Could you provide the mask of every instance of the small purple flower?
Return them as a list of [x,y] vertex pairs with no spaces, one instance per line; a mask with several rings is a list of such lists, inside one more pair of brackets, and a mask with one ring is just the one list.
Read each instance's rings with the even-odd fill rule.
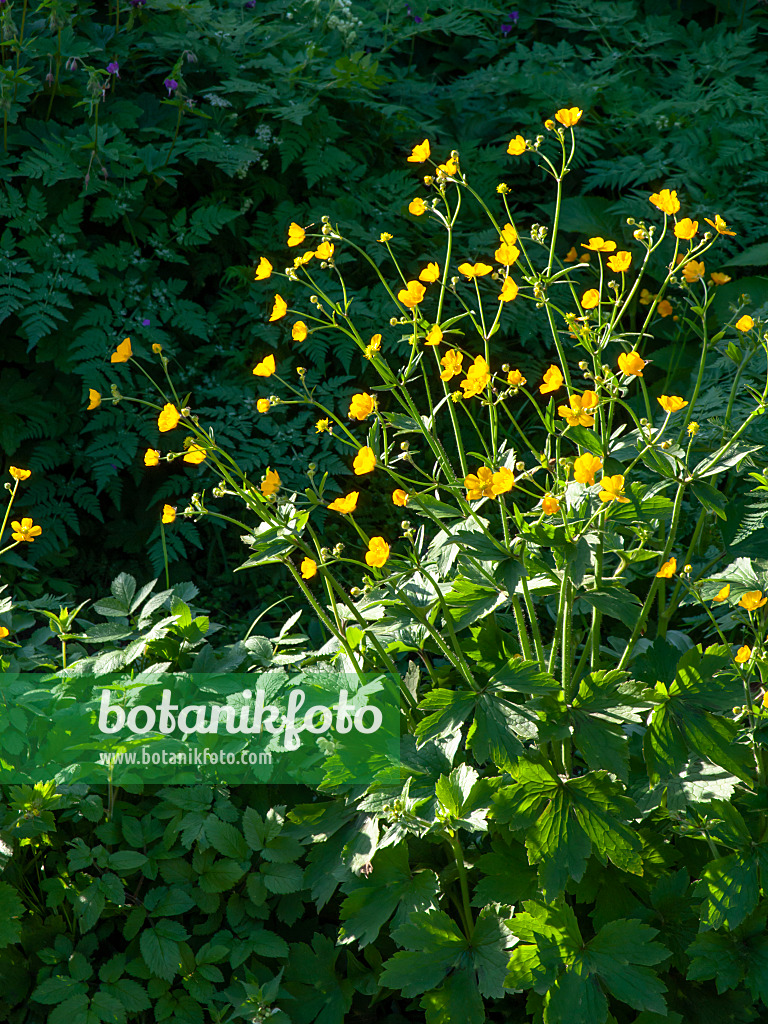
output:
[[406,10],[408,14],[412,16],[415,23],[420,24],[424,21],[421,17],[413,15],[413,13],[410,6],[406,6]]
[[113,61],[107,64],[106,70],[109,74],[113,74],[119,76],[119,71],[120,67],[118,61]]
[[178,82],[171,78],[165,78],[163,85],[167,88],[169,97],[178,89]]
[[130,0],[130,3],[133,8],[143,7],[146,3],[146,0]]
[[141,324],[143,326],[150,326],[151,321],[150,320],[145,318],[146,319],[142,319]]
[[247,0],[243,7],[247,10],[251,10],[256,8],[257,4],[257,0]]
[[507,36],[517,25],[519,18],[519,14],[517,10],[511,10],[507,16],[508,20],[501,24],[501,31],[504,36]]

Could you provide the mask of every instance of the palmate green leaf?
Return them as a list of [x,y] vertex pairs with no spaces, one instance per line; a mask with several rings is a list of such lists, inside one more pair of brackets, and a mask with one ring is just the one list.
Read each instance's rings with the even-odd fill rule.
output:
[[21,923],[20,919],[24,912],[24,905],[16,889],[7,883],[0,881],[0,949],[19,941],[21,934]]
[[640,600],[624,588],[616,586],[617,587],[605,587],[577,592],[576,600],[583,601],[607,615],[618,619],[626,626],[633,627],[637,621],[642,606]]
[[689,981],[715,980],[718,993],[737,988],[742,982],[746,983],[753,1000],[760,1000],[768,1007],[768,937],[765,933],[766,921],[766,910],[762,909],[754,914],[736,929],[720,932],[708,931],[699,934],[686,950],[691,962],[686,976]]
[[424,994],[419,1004],[425,1012],[426,1024],[449,1024],[460,1020],[464,1024],[482,1024],[486,1019],[484,1006],[474,974],[471,970],[465,968],[454,971],[439,986]]
[[732,930],[740,925],[756,907],[759,895],[759,884],[758,865],[762,865],[764,871],[768,864],[768,849],[764,843],[758,849],[758,856],[747,850],[710,861],[705,867],[695,888],[696,895],[702,897],[701,920],[703,926],[715,929],[723,927]]

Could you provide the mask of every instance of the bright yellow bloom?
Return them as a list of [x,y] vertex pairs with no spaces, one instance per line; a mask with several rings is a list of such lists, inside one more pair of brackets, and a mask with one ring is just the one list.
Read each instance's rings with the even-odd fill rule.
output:
[[741,331],[745,332],[751,330],[754,326],[754,321],[752,317],[746,314],[744,314],[735,324],[734,326]]
[[436,346],[440,344],[443,337],[443,333],[441,329],[438,325],[433,325],[425,337],[425,345],[430,346]]
[[540,394],[545,394],[558,391],[563,386],[564,380],[561,370],[556,365],[552,364],[545,373],[543,377],[543,382],[539,387]]
[[474,500],[478,500],[483,497],[494,498],[493,479],[493,473],[491,469],[487,467],[480,467],[476,474],[468,474],[463,483],[467,489],[466,497],[468,501]]
[[737,664],[744,664],[750,660],[752,653],[752,649],[747,645],[743,645],[738,651],[734,659]]
[[168,504],[164,504],[161,517],[161,523],[166,524],[173,523],[176,518],[176,509]]
[[440,164],[436,167],[438,172],[442,172],[447,176],[453,176],[457,174],[458,170],[458,163],[450,157],[444,164]]
[[494,257],[497,262],[505,266],[509,266],[514,264],[520,255],[520,251],[516,246],[502,242],[495,252]]
[[397,489],[392,492],[392,500],[394,504],[399,507],[404,507],[408,504],[409,496],[403,489]]
[[526,151],[526,142],[522,135],[518,134],[510,140],[507,149],[507,154],[515,156],[520,155]]
[[281,480],[277,472],[273,471],[268,467],[264,478],[260,485],[261,492],[264,496],[269,497],[276,494],[281,485]]
[[345,496],[338,498],[328,505],[329,510],[333,510],[343,514],[348,514],[354,511],[357,505],[359,496],[359,492],[351,492]]
[[716,214],[714,222],[708,218],[704,218],[707,223],[714,227],[717,233],[724,235],[735,236],[736,232],[727,229],[727,222],[718,214]]
[[603,477],[601,482],[603,490],[599,492],[599,499],[604,502],[617,501],[620,503],[628,503],[629,499],[623,495],[624,485],[624,475],[616,475],[609,477]]
[[710,281],[713,285],[717,286],[722,285],[732,280],[730,276],[726,274],[718,272],[713,272],[710,276]]
[[619,354],[618,363],[619,368],[625,375],[642,377],[646,362],[637,352],[633,351],[632,352]]
[[624,251],[618,251],[607,260],[607,265],[611,271],[617,273],[626,272],[630,266],[632,257],[630,252]]
[[276,365],[274,356],[269,354],[253,368],[252,374],[261,377],[268,377],[272,375],[276,372]]
[[526,379],[518,369],[508,371],[507,384],[513,387],[520,387],[527,383]]
[[493,267],[479,262],[472,265],[466,262],[458,266],[458,270],[469,279],[472,279],[492,273]]
[[438,263],[432,262],[427,265],[427,267],[419,273],[419,280],[425,283],[432,283],[438,280],[440,275],[440,269]]
[[10,630],[6,627],[0,625],[0,639],[4,639],[10,634]]
[[415,145],[412,150],[411,155],[407,157],[407,162],[422,163],[426,161],[430,157],[431,151],[429,140],[424,139],[422,143]]
[[412,309],[422,301],[425,293],[425,287],[418,281],[412,280],[407,283],[406,289],[401,289],[398,293],[398,298],[407,308]]
[[17,481],[22,481],[28,479],[31,475],[31,470],[18,468],[10,465],[9,470],[10,476]]
[[574,463],[574,479],[578,482],[591,485],[595,484],[595,474],[597,470],[602,469],[603,464],[601,459],[589,453],[585,453],[577,458]]
[[100,393],[93,389],[89,389],[89,403],[87,407],[87,411],[91,411],[99,407],[102,401]]
[[294,257],[293,266],[296,269],[310,262],[314,257],[314,251],[308,250],[301,256]]
[[116,351],[111,356],[111,363],[123,363],[128,361],[132,356],[132,348],[130,338],[125,338],[117,347]]
[[599,400],[595,392],[587,391],[582,395],[572,394],[569,398],[569,405],[562,405],[558,407],[558,414],[565,418],[569,426],[582,426],[589,427],[594,426],[594,419],[587,410],[596,408]]
[[696,435],[699,431],[699,425],[696,421],[691,421],[687,426],[687,433],[691,436]]
[[672,578],[676,571],[676,559],[673,557],[664,563],[656,574],[657,577],[664,578]]
[[599,305],[600,299],[599,291],[593,288],[585,291],[581,298],[581,304],[584,309],[591,309],[596,307]]
[[271,404],[269,398],[261,398],[257,400],[257,411],[261,414],[265,414],[269,411]]
[[277,321],[285,315],[287,311],[287,304],[283,298],[279,294],[275,294],[273,307],[269,318],[269,322]]
[[364,393],[359,393],[352,396],[348,413],[348,417],[356,420],[363,421],[373,414],[376,408],[376,398],[370,394]]
[[314,252],[314,256],[319,260],[328,260],[333,256],[334,250],[334,246],[329,240],[324,240]]
[[611,253],[616,250],[616,243],[612,241],[606,240],[599,236],[589,238],[589,243],[582,243],[582,247],[593,251]]
[[159,354],[163,351],[162,347],[163,346],[158,343],[154,343],[153,345],[152,343],[152,352],[155,354]]
[[464,398],[467,399],[481,394],[489,383],[490,377],[489,367],[486,361],[482,356],[478,355],[475,359],[473,363],[468,369],[466,378],[459,383],[464,393]]
[[695,236],[698,230],[698,221],[693,221],[689,218],[683,218],[675,224],[674,233],[677,238],[684,240],[690,240]]
[[660,316],[666,317],[672,314],[673,308],[671,304],[667,299],[663,299],[657,306],[657,310]]
[[273,266],[269,260],[262,256],[257,267],[255,274],[255,280],[259,281],[268,279],[271,275],[273,270]]
[[688,402],[677,396],[670,396],[663,395],[657,398],[657,400],[663,409],[668,413],[676,412],[687,406]]
[[313,578],[317,573],[317,563],[312,559],[306,556],[301,563],[300,568],[301,576],[306,580]]
[[492,485],[494,493],[494,497],[507,492],[513,488],[515,481],[513,472],[508,467],[503,467],[492,475]]
[[330,419],[326,418],[320,418],[316,423],[315,427],[317,433],[322,433],[331,430],[331,423]]
[[582,116],[583,111],[577,107],[563,108],[557,111],[554,118],[561,124],[566,127],[571,127],[577,124]]
[[153,449],[146,449],[144,456],[144,465],[148,467],[153,467],[158,465],[160,460],[160,454],[159,450]]
[[294,247],[300,245],[304,240],[306,236],[305,230],[301,226],[294,222],[292,222],[289,227],[287,243],[289,247]]
[[705,265],[703,261],[690,260],[682,269],[682,274],[685,281],[689,283],[694,283],[704,277],[705,269]]
[[374,334],[372,337],[368,345],[363,349],[363,357],[370,360],[374,354],[380,352],[381,348],[381,334]]
[[382,232],[379,237],[378,241],[381,243],[385,243],[393,239],[393,235],[387,232]]
[[33,525],[33,519],[25,517],[20,521],[14,521],[11,523],[12,531],[12,537],[14,541],[32,543],[37,536],[41,535],[42,531],[41,527],[37,525]]
[[501,232],[500,241],[509,245],[514,245],[518,238],[516,230],[512,224],[506,223]]
[[366,563],[371,567],[381,568],[387,561],[390,554],[390,547],[384,539],[378,536],[370,538],[368,550],[365,556]]
[[649,201],[667,215],[675,215],[680,209],[680,204],[675,190],[671,191],[667,189],[663,189],[659,193],[655,193],[649,196]]
[[302,321],[297,321],[292,328],[292,339],[297,342],[303,342],[308,335],[307,325]]
[[551,515],[556,514],[560,509],[559,501],[554,496],[547,494],[541,498],[541,504],[544,514]]
[[517,283],[509,276],[504,279],[501,291],[497,299],[501,302],[506,302],[514,300],[518,293],[519,289]]
[[372,472],[376,465],[376,458],[374,452],[369,446],[361,447],[353,461],[353,468],[355,475],[363,475]]
[[201,464],[207,457],[207,453],[205,449],[196,444],[191,444],[183,458],[183,462],[195,465]]
[[464,354],[456,350],[448,350],[440,360],[443,370],[440,375],[442,381],[449,381],[455,376],[462,372],[462,366]]
[[409,204],[408,209],[411,214],[415,216],[420,216],[426,213],[427,209],[425,201],[421,198],[417,197],[412,200]]
[[768,601],[768,597],[763,597],[762,591],[756,590],[745,593],[737,604],[749,611],[754,611],[764,606]]
[[158,418],[158,428],[160,432],[168,432],[176,427],[180,418],[180,412],[171,404],[165,404]]
[[572,246],[568,253],[564,258],[564,262],[569,263],[574,262],[578,259],[578,254],[576,248]]
[[639,303],[642,305],[648,305],[652,302],[655,297],[656,296],[644,287],[641,291],[639,298]]

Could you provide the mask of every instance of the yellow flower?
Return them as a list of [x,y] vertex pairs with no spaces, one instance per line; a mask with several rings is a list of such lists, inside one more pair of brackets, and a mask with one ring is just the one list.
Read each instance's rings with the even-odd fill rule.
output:
[[207,453],[205,449],[196,444],[191,444],[183,458],[183,462],[195,465],[201,464],[207,457]]
[[336,511],[342,514],[349,514],[355,510],[359,496],[359,492],[351,492],[345,496],[338,498],[328,505],[328,509]]
[[492,273],[493,267],[479,262],[472,265],[466,262],[458,266],[458,270],[469,279],[472,279]]
[[14,541],[32,543],[37,536],[41,535],[42,531],[41,527],[33,524],[33,519],[25,517],[20,521],[14,521],[11,523],[12,531],[12,537]]
[[176,518],[176,509],[168,504],[164,504],[161,517],[161,523],[166,524],[173,523]]
[[308,330],[306,324],[302,321],[297,321],[292,328],[292,339],[297,342],[301,342],[305,340],[308,335]]
[[581,298],[581,304],[584,309],[591,309],[596,307],[599,305],[600,299],[599,291],[593,288],[585,291]]
[[285,315],[287,311],[287,304],[283,298],[279,294],[275,294],[273,308],[270,315],[269,322],[277,321]]
[[430,346],[436,346],[440,344],[443,337],[443,333],[441,329],[438,325],[433,325],[425,337],[425,345]]
[[269,497],[276,494],[281,485],[281,480],[277,472],[273,471],[268,467],[264,478],[260,485],[261,492],[264,496]]
[[754,611],[764,606],[768,601],[768,597],[763,597],[762,591],[756,590],[745,593],[737,604],[749,611]]
[[255,280],[259,281],[268,279],[271,275],[273,270],[273,266],[269,260],[262,256],[255,272]]
[[158,344],[159,343],[155,343],[153,344],[152,345],[152,351],[154,354],[158,354],[162,353],[162,345]]
[[370,538],[368,550],[365,556],[366,563],[371,567],[381,568],[387,561],[390,554],[390,547],[383,538],[378,536]]
[[710,276],[710,283],[716,286],[722,285],[732,280],[730,276],[726,274],[718,272],[713,272]]
[[407,162],[422,163],[426,161],[430,157],[431,151],[429,140],[424,139],[422,143],[415,145],[412,150],[411,155],[407,158]]
[[736,663],[743,664],[749,661],[752,654],[752,649],[747,645],[740,647],[734,659]]
[[427,265],[427,267],[419,273],[419,280],[425,283],[432,283],[438,280],[440,275],[440,269],[438,263],[432,262]]
[[363,475],[372,472],[376,465],[376,458],[374,452],[369,446],[361,447],[353,461],[353,468],[355,475]]
[[656,576],[662,578],[672,578],[676,571],[676,560],[673,556],[671,559],[663,563]]
[[425,293],[425,287],[418,281],[412,280],[407,283],[406,289],[401,289],[398,293],[398,298],[407,308],[412,309],[422,301]]
[[392,500],[394,504],[399,507],[404,507],[408,504],[409,496],[403,489],[397,489],[392,492]]
[[572,246],[567,254],[564,258],[564,262],[570,263],[577,261],[578,255],[576,248]]
[[300,568],[301,576],[306,580],[313,578],[317,573],[317,563],[312,559],[306,556],[301,563]]
[[0,639],[4,639],[8,636],[10,632],[8,628],[0,625]]
[[582,116],[583,111],[577,107],[559,109],[555,115],[555,119],[561,124],[566,127],[571,127],[577,124]]
[[506,223],[501,232],[500,241],[508,245],[513,245],[516,243],[518,236],[516,230],[512,224]]
[[451,158],[450,158],[443,164],[439,164],[437,167],[437,171],[442,172],[447,176],[453,176],[457,174],[458,170],[458,163]]
[[363,349],[363,357],[370,360],[374,354],[380,352],[381,348],[381,334],[374,334],[372,337],[368,345]]
[[99,392],[93,389],[89,389],[89,403],[87,407],[87,412],[98,408],[101,403],[101,396]]
[[526,151],[526,142],[522,135],[518,134],[510,140],[507,149],[507,154],[515,156],[520,155]]
[[618,363],[619,368],[625,375],[642,377],[646,362],[637,352],[633,351],[632,352],[619,354]]
[[603,477],[601,482],[603,489],[599,493],[600,500],[604,502],[617,501],[620,503],[628,503],[629,499],[623,495],[624,483],[624,475],[615,475],[610,477]]
[[630,252],[624,251],[618,251],[607,260],[607,265],[611,271],[617,273],[626,272],[630,266],[632,257]]
[[483,497],[494,498],[493,479],[493,473],[491,469],[487,467],[480,467],[476,474],[468,474],[463,483],[467,489],[467,493],[466,497],[468,501],[474,500],[478,500]]
[[520,387],[527,383],[526,379],[518,369],[508,371],[507,384],[513,387]]
[[658,313],[663,317],[666,317],[672,314],[673,308],[671,304],[668,300],[664,299],[658,304],[657,309]]
[[387,232],[382,232],[379,237],[378,241],[381,243],[385,243],[393,239],[393,235]]
[[694,421],[690,421],[686,429],[689,435],[692,436],[696,435],[699,431],[699,424]]
[[331,258],[334,252],[334,245],[327,240],[324,240],[314,252],[314,256],[319,260],[327,260]]
[[745,332],[751,330],[754,326],[754,321],[752,317],[746,314],[745,314],[733,325],[739,330]]
[[490,378],[490,373],[488,364],[482,356],[478,355],[475,359],[472,365],[468,368],[466,378],[459,383],[466,399],[479,395],[485,389],[489,382]]
[[409,204],[408,209],[411,214],[415,216],[420,216],[426,213],[427,209],[425,201],[421,198],[417,197],[412,200]]
[[133,356],[130,338],[125,338],[117,347],[116,351],[111,356],[111,363],[123,363],[128,361]]
[[376,398],[370,394],[364,393],[359,393],[352,396],[347,417],[363,421],[373,414],[376,408]]
[[582,247],[593,251],[610,253],[616,250],[616,242],[606,240],[599,236],[589,238],[589,243],[582,243]]
[[463,353],[456,350],[450,350],[444,354],[440,361],[443,369],[440,375],[442,381],[449,381],[455,376],[462,372]]
[[718,214],[716,214],[714,222],[708,218],[704,218],[707,223],[714,227],[717,233],[724,235],[735,236],[736,232],[727,229],[727,222]]
[[508,467],[503,467],[492,475],[493,496],[495,497],[510,490],[514,487],[514,474]]
[[274,356],[269,354],[253,368],[252,374],[261,377],[268,377],[272,375],[276,372],[276,365]]
[[160,432],[168,432],[176,427],[180,418],[180,412],[171,404],[165,404],[158,418],[158,428]]
[[514,300],[518,293],[519,289],[517,283],[509,276],[504,279],[501,291],[497,299],[501,302],[506,302]]
[[268,413],[271,405],[269,398],[261,398],[257,400],[257,410],[260,414],[264,414]]
[[18,481],[22,481],[28,479],[31,475],[31,470],[18,468],[10,465],[9,472],[12,478]]
[[562,405],[558,407],[558,414],[565,418],[569,426],[582,426],[589,427],[594,426],[594,418],[586,411],[598,406],[598,398],[595,392],[587,391],[582,395],[572,394],[569,398],[569,405]]
[[671,191],[667,189],[663,189],[659,193],[655,193],[649,196],[649,201],[667,215],[675,215],[680,209],[680,204],[675,190]]
[[331,430],[331,423],[330,419],[326,418],[320,418],[316,423],[315,428],[317,433],[321,433],[326,432]]
[[159,450],[153,449],[146,449],[144,456],[144,465],[148,467],[153,467],[158,465],[160,460],[160,454]]
[[555,514],[559,511],[560,507],[559,501],[553,496],[549,494],[545,494],[541,500],[542,509],[544,514],[551,515]]
[[543,377],[543,382],[539,387],[540,394],[545,394],[557,391],[563,386],[564,380],[561,370],[556,365],[552,364],[545,373]]
[[698,221],[693,221],[689,218],[683,218],[675,224],[674,233],[677,238],[684,240],[690,240],[695,236],[698,230]]
[[306,236],[305,230],[301,226],[294,222],[292,222],[289,227],[287,243],[289,247],[294,247],[300,245],[304,240]]
[[679,411],[689,403],[678,396],[670,396],[663,395],[657,398],[657,400],[663,409],[668,413]]
[[639,298],[639,303],[642,305],[648,305],[652,302],[655,297],[656,296],[644,287],[641,291]]
[[705,269],[705,265],[703,261],[690,260],[682,269],[682,274],[685,281],[689,283],[694,283],[704,277]]
[[514,245],[502,242],[495,252],[494,257],[497,262],[505,266],[509,266],[514,264],[520,255],[520,250]]
[[574,479],[578,482],[591,485],[595,484],[595,474],[597,470],[602,469],[603,464],[601,459],[589,453],[585,453],[577,458],[574,463]]

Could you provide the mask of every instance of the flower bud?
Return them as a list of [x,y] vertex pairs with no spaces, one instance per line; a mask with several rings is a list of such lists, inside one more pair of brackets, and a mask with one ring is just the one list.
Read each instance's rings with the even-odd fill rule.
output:
[[515,468],[517,472],[523,472],[525,469],[525,463],[521,461],[519,461],[515,463]]

